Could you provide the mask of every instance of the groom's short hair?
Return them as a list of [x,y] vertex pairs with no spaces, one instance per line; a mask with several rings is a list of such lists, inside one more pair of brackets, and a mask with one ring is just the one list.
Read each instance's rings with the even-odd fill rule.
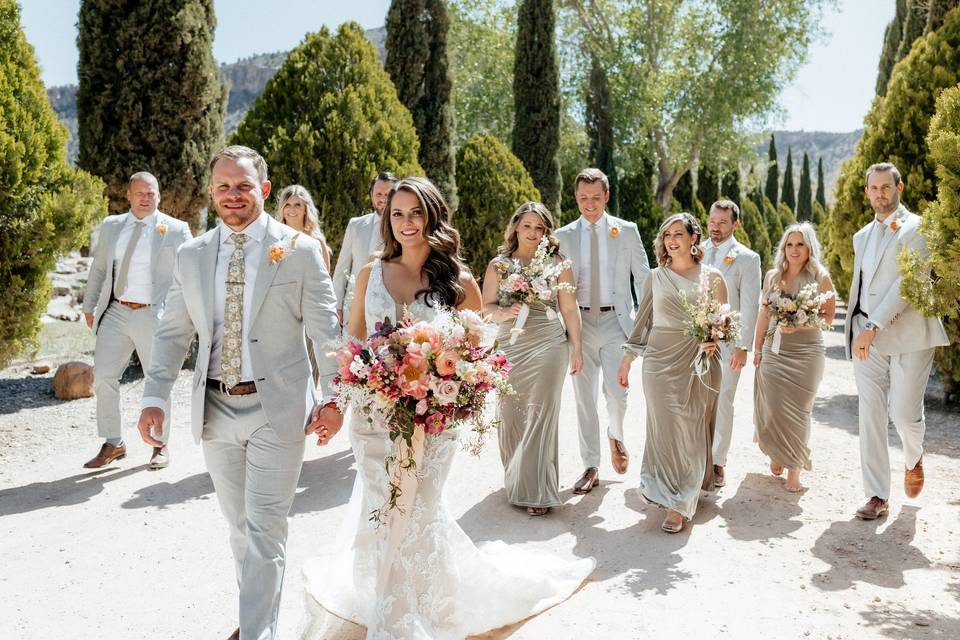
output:
[[236,161],[243,159],[250,159],[257,172],[258,179],[262,183],[268,181],[268,169],[266,161],[258,152],[251,148],[241,145],[229,145],[216,152],[212,158],[209,165],[211,172],[215,164],[221,159],[230,159]]
[[580,172],[575,179],[574,186],[574,194],[579,187],[580,183],[592,184],[598,182],[602,184],[604,193],[609,191],[609,182],[607,176],[600,169],[594,168],[587,168]]
[[884,172],[889,172],[893,178],[894,186],[899,185],[901,181],[901,175],[897,167],[892,163],[886,162],[872,164],[865,172],[865,183],[869,183],[869,177],[875,173]]
[[731,222],[735,222],[739,219],[740,211],[738,206],[734,201],[727,199],[720,199],[713,203],[709,209],[708,214],[715,209],[730,211]]

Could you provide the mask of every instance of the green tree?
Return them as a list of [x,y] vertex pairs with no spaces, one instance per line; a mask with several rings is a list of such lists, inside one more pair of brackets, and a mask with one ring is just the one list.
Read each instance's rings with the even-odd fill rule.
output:
[[[821,227],[827,218],[827,213],[826,211],[819,201],[815,201],[812,208],[811,221],[814,225]],[[823,231],[821,228],[821,236],[823,235]]]
[[693,176],[691,172],[687,172],[677,183],[674,193],[674,200],[672,203],[672,210],[680,211],[693,212],[695,196],[693,186]]
[[905,17],[901,39],[898,48],[896,61],[899,61],[906,57],[910,51],[915,41],[923,35],[927,21],[927,6],[930,0],[907,0],[907,11]]
[[783,234],[785,228],[782,221],[778,208],[771,203],[769,199],[765,197],[764,201],[763,218],[770,240],[772,248],[775,249]]
[[878,66],[878,73],[876,85],[876,94],[881,96],[886,94],[886,87],[893,67],[897,60],[897,54],[903,33],[903,28],[906,17],[907,5],[907,0],[896,0],[896,6],[895,15],[888,24],[885,30],[881,55]]
[[523,165],[498,138],[489,134],[476,134],[458,151],[457,160],[459,170],[460,206],[455,216],[454,223],[461,235],[463,255],[478,278],[485,273],[486,265],[497,253],[497,249],[503,242],[503,235],[511,215],[522,203],[540,200],[540,194]]
[[796,210],[796,216],[799,221],[811,221],[812,217],[812,205],[813,201],[812,196],[810,168],[809,157],[805,151],[803,155],[798,193],[798,200]]
[[925,35],[937,30],[942,24],[947,13],[954,8],[958,6],[958,0],[928,0],[927,7],[927,17],[924,34]]
[[626,154],[652,137],[658,172],[657,199],[662,208],[668,211],[679,178],[699,165],[702,159],[724,157],[729,150],[746,153],[751,145],[747,123],[767,117],[776,107],[778,97],[805,58],[819,21],[823,1],[787,0],[762,4],[752,0],[670,0],[642,2],[631,0],[565,0],[564,4],[578,16],[580,27],[607,69],[618,114],[615,119],[618,141]]
[[794,185],[794,176],[792,156],[792,149],[788,147],[788,155],[784,172],[780,202],[788,207],[793,212],[796,208],[796,193]]
[[779,203],[779,196],[780,192],[779,185],[779,170],[775,140],[775,136],[771,134],[770,142],[768,148],[768,161],[766,179],[765,197],[769,199],[775,206]]
[[147,170],[158,177],[161,187],[161,210],[188,222],[195,232],[201,227],[200,210],[207,205],[208,162],[214,150],[222,144],[227,92],[211,49],[216,25],[213,0],[154,0],[146,3],[133,0],[86,0],[80,4],[77,43],[79,51],[77,104],[79,135],[78,166],[102,178],[106,182],[111,214],[129,209],[125,195],[128,177],[137,170]]
[[853,268],[852,235],[874,216],[864,195],[864,175],[867,168],[875,162],[890,161],[899,167],[907,184],[902,196],[904,205],[917,212],[935,198],[935,165],[930,157],[926,142],[930,119],[935,112],[937,98],[943,90],[957,85],[960,80],[960,11],[952,11],[946,15],[942,27],[926,37],[917,40],[909,54],[894,66],[886,97],[876,97],[865,119],[864,133],[857,145],[855,156],[842,164],[835,191],[835,202],[830,211],[830,220],[824,240],[827,265],[842,298],[847,295]]
[[818,160],[817,177],[816,202],[820,204],[821,208],[826,212],[825,187],[823,165],[823,160],[821,156]]
[[716,170],[709,164],[704,164],[699,167],[697,174],[697,198],[705,210],[709,211],[709,207],[719,198],[720,192],[720,179]]
[[765,228],[761,214],[752,200],[745,200],[741,209],[741,223],[743,232],[749,239],[749,246],[760,256],[763,274],[770,268],[772,257],[771,241]]
[[741,198],[740,179],[740,168],[735,166],[724,174],[721,183],[721,197],[732,200],[740,207],[742,206]]
[[938,98],[936,114],[931,120],[927,142],[931,158],[935,164],[938,181],[938,197],[925,211],[920,231],[927,241],[928,256],[918,255],[914,252],[902,254],[900,260],[903,276],[900,292],[908,301],[929,316],[945,316],[950,345],[936,350],[935,363],[938,370],[955,387],[960,381],[960,309],[957,302],[960,298],[960,235],[960,121],[960,87],[953,87],[943,91]]
[[610,196],[607,207],[612,214],[618,213],[618,179],[614,156],[613,108],[607,76],[598,58],[594,54],[591,58],[591,68],[586,93],[586,129],[589,140],[589,163],[604,172],[608,176]]
[[657,265],[654,240],[664,219],[663,213],[655,199],[654,186],[654,167],[650,162],[646,167],[636,172],[625,175],[621,183],[620,195],[621,199],[620,217],[636,223],[650,265]]
[[13,0],[0,0],[0,369],[22,352],[36,348],[41,316],[45,311],[50,298],[51,284],[47,274],[55,268],[56,256],[78,248],[89,239],[91,223],[105,215],[107,206],[102,194],[104,185],[99,179],[68,165],[66,158],[67,131],[59,122],[48,101],[34,54],[21,29],[19,7]]
[[326,27],[309,35],[291,52],[239,126],[232,141],[258,149],[269,163],[272,181],[278,185],[298,183],[307,187],[313,195],[319,211],[324,232],[333,250],[338,251],[348,219],[369,207],[369,179],[379,171],[391,171],[400,175],[423,174],[417,160],[418,140],[409,111],[400,103],[393,85],[380,63],[377,52],[357,23],[344,23],[334,36]]
[[777,210],[780,220],[782,228],[785,229],[789,226],[798,222],[797,218],[791,209],[783,202],[778,205]]
[[553,0],[522,0],[519,7],[514,74],[514,111],[513,152],[524,164],[541,194],[545,205],[554,213],[560,215],[560,193],[562,188],[558,155],[560,140],[560,102],[559,73],[555,37],[556,17]]
[[437,184],[454,210],[457,206],[455,171],[454,126],[454,111],[451,97],[452,85],[447,52],[447,43],[450,20],[445,0],[392,0],[386,19],[386,58],[385,67],[393,82],[400,100],[411,113],[420,143],[418,159],[427,176]]

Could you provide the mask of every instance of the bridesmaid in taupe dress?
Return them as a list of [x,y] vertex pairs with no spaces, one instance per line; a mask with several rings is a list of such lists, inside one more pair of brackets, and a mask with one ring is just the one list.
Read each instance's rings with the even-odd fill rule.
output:
[[[801,492],[800,472],[811,468],[809,441],[811,426],[811,412],[818,387],[823,375],[825,360],[822,332],[819,328],[803,328],[781,327],[778,354],[771,351],[776,325],[766,306],[761,302],[755,333],[755,349],[754,364],[757,368],[754,386],[754,412],[755,436],[760,448],[770,459],[771,472],[779,477],[785,467],[788,471],[786,490],[793,492]],[[787,227],[776,250],[775,265],[766,275],[761,300],[765,301],[775,288],[786,294],[796,294],[802,287],[815,282],[821,292],[835,291],[830,276],[820,262],[820,248],[814,229],[808,222]],[[821,315],[828,325],[832,324],[835,313],[835,295],[821,306]]]
[[[500,453],[505,472],[504,482],[508,500],[512,504],[525,507],[531,516],[545,515],[551,507],[560,506],[558,466],[558,434],[561,393],[568,363],[570,374],[577,374],[582,366],[581,343],[581,319],[574,292],[558,292],[555,300],[530,305],[528,318],[515,344],[509,344],[510,334],[521,305],[498,306],[499,276],[496,267],[499,261],[518,261],[525,266],[532,259],[543,236],[547,235],[554,252],[559,245],[553,235],[554,223],[549,210],[541,203],[529,202],[518,208],[509,221],[499,255],[489,263],[483,282],[484,311],[500,324],[499,344],[513,366],[508,380],[516,393],[501,399],[499,435]],[[567,269],[559,276],[559,282],[573,285],[572,273]],[[556,313],[558,308],[567,330]]]
[[[708,271],[712,289],[720,302],[727,302],[726,286],[718,270],[702,264],[702,231],[698,222],[689,213],[678,213],[668,217],[659,230],[655,243],[658,264],[644,284],[633,333],[624,347],[626,351],[618,375],[619,384],[627,386],[631,362],[642,355],[642,384],[647,407],[646,436],[641,469],[641,494],[647,501],[667,509],[667,514],[660,528],[670,533],[680,532],[684,522],[695,514],[700,490],[713,488],[712,441],[721,372],[716,343],[699,343],[684,334],[684,322],[688,316],[681,305],[680,291],[693,303],[699,296],[699,281],[702,269]],[[700,347],[710,355],[711,366],[702,379],[694,374],[692,365]]]

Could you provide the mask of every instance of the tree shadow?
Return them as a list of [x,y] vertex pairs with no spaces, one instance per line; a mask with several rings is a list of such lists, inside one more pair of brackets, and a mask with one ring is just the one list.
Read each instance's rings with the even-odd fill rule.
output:
[[904,573],[908,570],[930,568],[932,563],[918,548],[912,545],[917,526],[917,507],[907,505],[902,507],[899,516],[880,531],[885,520],[864,521],[854,518],[848,521],[834,522],[817,540],[811,550],[812,555],[831,566],[827,571],[812,575],[812,584],[823,591],[838,591],[852,588],[856,582],[863,582],[886,588],[896,589],[905,586]]
[[899,640],[914,640],[918,638],[937,638],[954,639],[960,637],[960,618],[945,616],[943,612],[925,609],[911,610],[898,602],[869,603],[867,610],[859,612],[866,626],[876,628],[881,635]]
[[803,512],[798,503],[803,493],[789,493],[784,488],[784,482],[781,478],[758,473],[748,473],[738,487],[735,495],[725,500],[717,513],[726,522],[726,529],[730,536],[740,541],[757,541],[786,537],[793,538],[792,534],[804,525],[800,520],[794,519]]
[[84,503],[102,492],[106,483],[115,481],[145,470],[148,465],[143,465],[121,470],[114,466],[104,468],[48,482],[35,482],[27,485],[0,490],[0,516],[19,514],[46,508],[68,506]]

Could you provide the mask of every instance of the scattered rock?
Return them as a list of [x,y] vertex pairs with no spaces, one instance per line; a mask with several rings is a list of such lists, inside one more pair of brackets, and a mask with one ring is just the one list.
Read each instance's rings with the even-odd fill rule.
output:
[[93,388],[94,380],[93,368],[88,364],[77,361],[70,361],[59,366],[53,380],[54,394],[57,399],[70,400],[95,396]]
[[35,375],[41,375],[45,374],[49,372],[51,368],[49,364],[41,363],[37,363],[32,367],[31,373]]

